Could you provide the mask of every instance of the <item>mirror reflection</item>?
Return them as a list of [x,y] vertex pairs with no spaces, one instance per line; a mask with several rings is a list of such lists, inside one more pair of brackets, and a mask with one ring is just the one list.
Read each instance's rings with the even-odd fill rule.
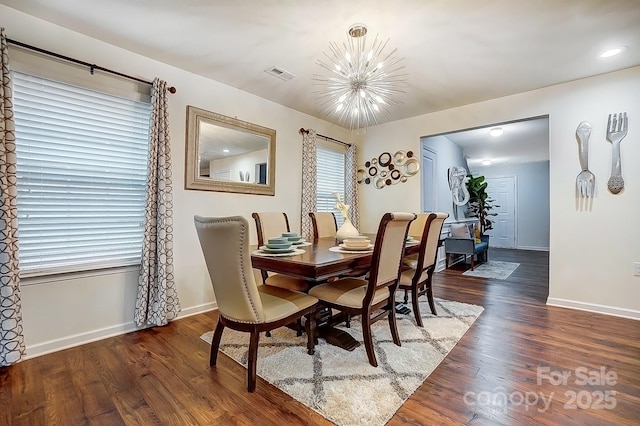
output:
[[188,123],[187,130],[187,174],[185,183],[186,189],[194,189],[229,192],[236,192],[267,195],[274,195],[275,157],[275,130],[190,106],[187,106]]

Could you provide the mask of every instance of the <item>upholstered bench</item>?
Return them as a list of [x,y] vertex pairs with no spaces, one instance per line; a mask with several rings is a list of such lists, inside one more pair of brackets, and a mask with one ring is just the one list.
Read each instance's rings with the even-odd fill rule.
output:
[[476,241],[473,222],[465,224],[451,224],[451,236],[446,238],[444,242],[445,250],[445,259],[446,267],[449,268],[450,255],[454,254],[463,255],[466,264],[466,256],[471,256],[471,271],[475,266],[475,258],[477,257],[478,262],[484,262],[488,260],[489,236],[487,235],[480,237],[480,242]]

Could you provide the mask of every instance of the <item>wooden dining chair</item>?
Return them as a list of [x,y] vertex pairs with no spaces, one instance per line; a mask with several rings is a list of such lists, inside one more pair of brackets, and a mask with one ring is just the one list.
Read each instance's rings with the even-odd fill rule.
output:
[[408,228],[411,221],[415,219],[416,215],[412,213],[385,213],[380,222],[372,255],[371,269],[368,279],[354,278],[344,278],[329,282],[312,288],[309,294],[319,299],[321,305],[352,315],[361,315],[364,342],[369,362],[374,367],[378,366],[373,346],[371,324],[381,318],[387,316],[394,344],[401,345],[396,322],[394,298],[401,269],[401,260],[403,255]]
[[[289,222],[286,213],[282,212],[263,212],[261,213],[255,212],[251,214],[255,221],[257,233],[258,247],[263,246],[269,238],[277,237],[281,236],[283,232],[290,232]],[[299,291],[306,291],[308,288],[308,283],[303,279],[298,278],[282,274],[277,274],[269,273],[265,270],[261,270],[261,274],[265,285]]]
[[399,288],[404,290],[404,303],[408,303],[408,292],[411,292],[413,312],[418,326],[423,327],[418,301],[419,296],[426,294],[431,311],[435,316],[437,314],[433,298],[432,281],[432,275],[435,269],[437,257],[437,253],[440,236],[444,221],[449,215],[446,213],[440,213],[419,214],[415,222],[421,223],[423,228],[420,237],[420,248],[415,260],[404,258],[403,264],[408,265],[409,269],[404,270],[400,275]]
[[298,320],[303,316],[307,316],[307,350],[310,355],[314,353],[317,299],[304,293],[256,284],[252,268],[248,234],[249,226],[247,220],[241,216],[213,218],[194,216],[194,222],[212,284],[218,308],[218,320],[211,343],[210,365],[215,366],[221,339],[225,327],[250,333],[249,344],[247,390],[253,392],[256,386],[256,373],[259,332],[269,331]]
[[337,232],[337,222],[335,216],[332,212],[309,212],[312,224],[314,241],[318,241],[318,238],[331,237],[335,237]]

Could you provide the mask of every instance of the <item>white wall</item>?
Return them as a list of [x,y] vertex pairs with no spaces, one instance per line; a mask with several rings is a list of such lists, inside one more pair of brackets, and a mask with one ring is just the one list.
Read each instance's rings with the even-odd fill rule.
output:
[[[640,318],[640,277],[633,275],[633,261],[640,261],[640,166],[640,66],[572,82],[368,128],[358,158],[369,158],[383,151],[419,150],[420,137],[537,116],[549,115],[550,161],[550,291],[548,303]],[[392,206],[394,210],[420,211],[420,179],[409,179],[408,183],[378,190],[362,185],[360,194],[361,212],[368,212],[360,223],[364,231],[373,231],[381,215]],[[608,113],[628,111],[629,129],[627,137],[621,144],[623,176],[626,183],[625,191],[617,195],[609,193],[606,186],[611,167],[611,146],[605,139]],[[593,125],[590,148],[590,169],[596,174],[596,193],[592,203],[582,206],[574,195],[575,178],[580,170],[575,135],[576,126],[585,119]]]
[[[255,211],[286,211],[293,229],[299,232],[301,187],[301,137],[298,133],[299,127],[314,128],[321,134],[348,141],[346,130],[322,120],[314,118],[242,91],[93,39],[0,5],[0,26],[4,26],[9,38],[149,80],[158,76],[177,88],[177,94],[169,95],[170,125],[173,161],[174,219],[174,264],[177,287],[184,315],[213,307],[213,295],[193,223],[193,215],[215,216],[242,215],[250,221],[252,242],[256,242],[255,228],[250,214]],[[137,270],[54,280],[41,280],[36,283],[23,282],[22,293],[24,332],[28,356],[34,355],[133,329],[133,318],[137,281]],[[276,164],[276,196],[265,196],[184,190],[185,118],[187,104],[275,129],[277,133]]]
[[512,176],[516,176],[516,186],[517,198],[516,202],[517,226],[516,234],[517,236],[516,247],[520,249],[549,250],[550,209],[549,205],[550,197],[549,161],[542,162],[516,163],[499,165],[483,166],[471,171],[475,175],[482,175],[486,178],[492,178]]

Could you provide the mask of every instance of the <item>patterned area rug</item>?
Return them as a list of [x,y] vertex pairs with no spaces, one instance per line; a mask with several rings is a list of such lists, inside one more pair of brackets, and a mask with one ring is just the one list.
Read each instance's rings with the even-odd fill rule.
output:
[[[273,331],[270,338],[261,335],[258,353],[257,372],[259,376],[338,425],[384,425],[445,357],[484,310],[481,306],[436,299],[437,316],[431,315],[426,299],[420,306],[423,317],[424,328],[416,327],[412,314],[397,316],[402,347],[393,344],[387,321],[382,319],[373,325],[373,334],[376,354],[379,366],[375,368],[370,365],[363,344],[351,352],[326,344],[321,338],[313,356],[306,354],[306,337],[296,337],[294,331],[284,328]],[[221,344],[221,350],[237,362],[247,366],[248,334],[225,329]],[[340,327],[362,343],[361,322],[354,318],[349,329]],[[201,335],[202,339],[210,343],[213,331]]]
[[475,267],[473,271],[469,270],[465,271],[462,275],[485,278],[505,280],[517,269],[520,264],[518,263],[495,261],[488,261]]

